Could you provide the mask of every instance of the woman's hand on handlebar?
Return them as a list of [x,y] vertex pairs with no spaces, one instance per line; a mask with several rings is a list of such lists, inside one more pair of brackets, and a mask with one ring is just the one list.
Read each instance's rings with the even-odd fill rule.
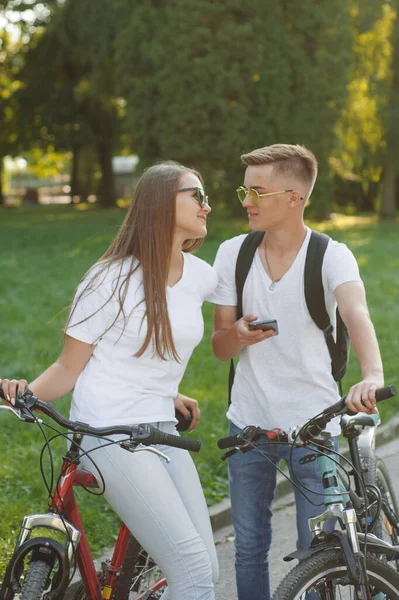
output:
[[175,409],[181,412],[186,419],[192,419],[188,430],[190,432],[194,430],[197,426],[199,422],[200,418],[200,411],[196,400],[179,393],[178,393],[174,400]]
[[24,379],[17,380],[15,379],[10,380],[6,379],[0,379],[0,383],[2,387],[2,396],[4,396],[4,402],[11,406],[15,406],[15,400],[19,392],[23,394],[28,386],[28,382]]
[[383,380],[379,378],[367,378],[351,387],[345,401],[348,408],[354,412],[366,412],[370,414],[377,413],[376,404],[375,392],[378,388],[382,388],[384,384]]

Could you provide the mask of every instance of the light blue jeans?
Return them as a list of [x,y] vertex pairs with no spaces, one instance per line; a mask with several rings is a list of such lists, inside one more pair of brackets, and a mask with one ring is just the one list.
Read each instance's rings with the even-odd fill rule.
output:
[[[239,452],[229,458],[229,481],[231,500],[232,518],[235,530],[236,570],[237,587],[239,600],[270,600],[269,565],[268,557],[272,539],[271,519],[272,515],[272,505],[276,484],[276,466],[283,460],[287,463],[291,479],[295,475],[306,487],[315,492],[323,493],[320,471],[316,460],[303,465],[298,464],[301,457],[313,453],[311,448],[297,448],[292,451],[292,466],[290,462],[291,445],[271,444],[265,439],[259,443],[259,447],[269,458],[271,462],[253,450],[244,454]],[[306,500],[295,487],[296,517],[298,538],[297,549],[306,549],[310,544],[312,536],[308,526],[308,519],[322,513],[324,509],[323,496],[303,490],[315,505]],[[230,435],[238,433],[241,429],[230,422]],[[337,438],[332,438],[336,451],[338,447]]]
[[[167,446],[155,446],[171,459],[170,463],[146,451],[131,453],[115,445],[101,447],[106,442],[86,435],[81,448],[86,451],[96,449],[90,455],[98,467],[105,481],[105,498],[144,548],[159,566],[167,580],[168,588],[162,596],[162,600],[214,600],[214,585],[218,577],[218,565],[208,511],[195,465],[187,451]],[[165,432],[177,434],[174,423],[153,423]],[[82,467],[99,477],[91,462],[87,457],[82,457]]]

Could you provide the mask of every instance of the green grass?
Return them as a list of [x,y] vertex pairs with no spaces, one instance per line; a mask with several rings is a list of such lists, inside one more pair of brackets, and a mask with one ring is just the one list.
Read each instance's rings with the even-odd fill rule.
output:
[[[0,302],[0,376],[34,378],[56,358],[62,343],[61,331],[73,292],[80,278],[102,253],[115,235],[124,216],[124,211],[81,210],[77,207],[56,207],[30,209],[0,209],[0,237],[1,241],[0,264],[1,283]],[[399,345],[397,330],[399,322],[399,272],[398,223],[378,222],[372,217],[340,217],[334,221],[316,226],[348,244],[357,257],[367,289],[369,305],[381,346],[387,383],[397,382]],[[14,418],[3,413],[0,418],[0,515],[0,570],[10,553],[23,515],[45,510],[46,495],[39,471],[38,458],[42,442],[41,434],[35,427],[22,425]],[[194,436],[203,440],[203,449],[195,459],[209,504],[213,504],[227,494],[226,465],[221,462],[215,441],[227,432],[226,409],[226,385],[228,366],[213,358],[210,342],[212,330],[212,306],[206,303],[204,310],[206,327],[204,339],[193,355],[180,390],[198,399],[201,408],[202,420]],[[103,500],[83,493],[80,497],[84,521],[90,541],[96,550],[106,546],[117,531],[117,520]],[[208,238],[197,254],[212,264],[217,248],[222,240],[247,230],[245,221],[233,221],[221,213],[213,212]],[[359,372],[352,356],[344,388],[358,380]],[[395,402],[390,402],[381,408],[382,415],[385,420],[396,411]],[[57,457],[61,457],[65,447],[64,441],[58,439],[53,447]],[[67,413],[69,398],[57,402],[57,408]]]

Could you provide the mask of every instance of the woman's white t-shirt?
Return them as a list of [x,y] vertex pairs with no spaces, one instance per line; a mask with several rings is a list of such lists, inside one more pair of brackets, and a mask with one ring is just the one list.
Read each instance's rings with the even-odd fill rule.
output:
[[[240,352],[232,393],[232,401],[227,414],[228,418],[239,427],[254,425],[269,429],[276,428],[286,429],[301,424],[338,400],[337,386],[331,374],[331,360],[323,333],[313,321],[307,308],[304,292],[304,267],[311,231],[308,227],[306,237],[290,269],[270,291],[271,280],[266,273],[257,250],[243,289],[243,314],[255,314],[260,319],[278,319],[279,335],[254,345],[246,347]],[[344,244],[331,240],[326,250],[323,263],[322,274],[326,305],[332,324],[335,328],[335,317],[336,303],[334,291],[340,284],[351,281],[361,281],[356,260],[351,252]],[[239,250],[246,235],[240,235],[225,242],[220,246],[214,265],[218,275],[218,285],[210,300],[218,305],[237,306],[237,297],[235,279],[235,268]],[[334,434],[339,433],[339,424],[333,423],[328,429]]]
[[96,427],[147,422],[174,421],[174,400],[190,356],[203,337],[204,326],[201,308],[203,302],[216,289],[217,277],[213,268],[204,261],[189,253],[183,253],[184,261],[182,278],[172,287],[166,286],[167,306],[175,348],[180,358],[180,363],[172,358],[163,361],[154,354],[152,342],[139,359],[134,356],[144,341],[147,329],[146,319],[142,321],[145,308],[141,266],[130,277],[124,308],[126,324],[121,314],[113,325],[119,309],[118,288],[131,267],[131,258],[112,264],[99,278],[92,289],[81,294],[90,279],[90,274],[80,285],[75,296],[75,305],[66,332],[71,337],[95,346],[92,356],[77,380],[72,397],[71,419],[82,421]]

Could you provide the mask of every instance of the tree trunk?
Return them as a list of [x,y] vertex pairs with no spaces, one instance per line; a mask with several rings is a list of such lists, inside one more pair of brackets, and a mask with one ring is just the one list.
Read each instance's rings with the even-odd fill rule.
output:
[[80,202],[82,200],[81,193],[79,177],[79,168],[80,154],[81,146],[78,144],[74,144],[72,148],[72,160],[70,178],[70,184],[71,192],[70,190],[71,199],[78,197]]
[[4,205],[5,202],[5,198],[3,192],[3,183],[4,165],[4,161],[3,157],[0,157],[0,206]]
[[104,141],[98,145],[99,160],[102,176],[100,186],[100,203],[103,208],[115,207],[116,203],[115,182],[112,165],[113,147],[109,141]]
[[397,161],[394,156],[388,149],[388,154],[385,165],[383,180],[383,184],[382,201],[380,211],[380,218],[389,219],[393,219],[397,216],[396,199],[396,187],[397,165]]
[[375,200],[377,193],[378,187],[375,182],[368,182],[367,189],[364,189],[361,185],[361,201],[360,212],[375,212]]

